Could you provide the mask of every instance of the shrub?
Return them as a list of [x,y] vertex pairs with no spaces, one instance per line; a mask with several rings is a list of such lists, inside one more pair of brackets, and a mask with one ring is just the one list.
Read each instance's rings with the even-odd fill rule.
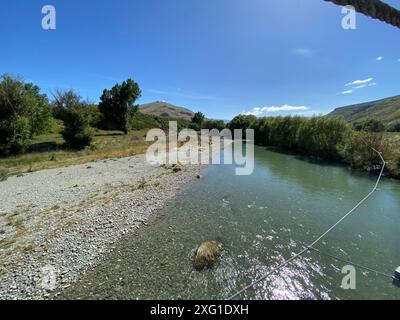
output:
[[136,112],[133,116],[130,117],[129,122],[129,126],[131,130],[141,130],[146,129],[161,128],[161,124],[157,117],[155,116],[147,115],[140,112]]
[[361,122],[357,122],[353,124],[353,128],[357,131],[377,132],[382,132],[385,130],[385,126],[384,125],[381,121],[373,119],[371,119]]
[[55,111],[57,115],[64,123],[64,128],[61,133],[68,146],[77,149],[81,149],[91,144],[93,139],[93,131],[90,126],[91,118],[91,111],[88,103],[81,101],[81,97],[71,90],[69,91],[57,91],[54,97]]
[[374,166],[382,163],[382,161],[378,154],[372,148],[382,153],[384,157],[388,156],[389,148],[389,144],[387,140],[382,133],[366,132],[352,132],[349,137],[341,152],[342,155],[347,162],[352,166],[357,168],[361,168],[368,169]]
[[8,75],[2,75],[0,83],[0,154],[4,155],[21,153],[26,151],[33,136],[43,132],[49,127],[50,112],[46,95],[39,94],[40,88],[30,83],[26,83],[22,80]]
[[271,145],[270,140],[271,123],[273,120],[273,118],[269,118],[263,117],[265,118],[258,118],[254,123],[253,121],[252,127],[255,131],[255,141],[256,143],[268,146]]
[[120,130],[127,134],[129,127],[129,118],[137,111],[137,107],[133,105],[137,99],[141,96],[141,91],[138,84],[131,79],[129,79],[121,84],[116,84],[111,90],[105,89],[100,99],[99,109],[103,116],[103,125],[108,129]]
[[8,149],[6,153],[15,154],[23,153],[27,150],[28,146],[28,142],[30,142],[31,134],[32,134],[30,125],[28,117],[18,117],[10,123],[10,127],[9,128],[11,132],[10,138],[7,145]]
[[232,131],[235,129],[240,129],[244,130],[252,128],[252,125],[257,121],[257,117],[252,115],[239,115],[232,119],[228,126]]
[[64,130],[63,129],[62,135],[64,139],[71,148],[78,149],[82,149],[88,146],[90,146],[93,140],[93,130],[89,127],[84,126],[82,127],[76,127],[68,126],[68,124]]
[[271,118],[268,124],[269,126],[268,135],[268,142],[272,145],[280,148],[292,150],[298,150],[297,135],[298,130],[304,119],[300,117],[294,117],[288,116],[286,117],[281,117]]
[[8,170],[7,170],[4,168],[0,168],[0,182],[7,180],[8,176]]
[[398,123],[395,123],[389,126],[387,130],[389,132],[400,132],[400,122],[396,122]]
[[[188,120],[180,119],[178,120],[177,121],[178,127],[178,131],[182,131],[181,130],[189,128],[189,127],[191,124],[192,123]],[[167,120],[167,124],[169,127],[169,123]]]
[[388,161],[388,170],[389,172],[393,177],[400,178],[400,154],[398,154],[394,156]]
[[299,127],[297,134],[297,141],[299,150],[306,154],[322,158],[334,160],[340,160],[341,156],[340,151],[345,143],[349,133],[350,129],[346,121],[340,118],[332,117],[316,117],[303,121]]
[[229,124],[230,129],[240,129],[245,130],[252,127],[255,131],[255,142],[284,149],[291,150],[305,154],[333,160],[340,160],[341,158],[339,151],[344,143],[350,129],[346,121],[342,119],[333,117],[328,118],[324,117],[318,117],[308,118],[296,116],[256,118],[255,116],[239,115],[232,120]]
[[201,129],[200,125],[196,123],[190,123],[188,126],[188,128],[196,131],[200,131]]
[[99,106],[94,104],[93,104],[88,105],[88,106],[90,117],[90,126],[92,127],[99,128],[101,125],[102,118],[102,114],[99,109]]
[[206,129],[211,130],[216,129],[220,131],[222,131],[226,126],[225,122],[222,120],[206,120],[204,123],[203,128]]

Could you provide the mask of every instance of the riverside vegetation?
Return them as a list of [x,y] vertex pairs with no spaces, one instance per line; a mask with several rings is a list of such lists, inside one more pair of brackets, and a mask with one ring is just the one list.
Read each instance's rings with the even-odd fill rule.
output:
[[254,129],[256,143],[266,146],[332,161],[344,162],[355,168],[371,171],[379,170],[380,158],[370,147],[381,151],[388,162],[387,174],[400,179],[400,136],[390,128],[374,119],[364,119],[351,124],[339,117],[331,116],[306,118],[297,116],[259,118],[249,115],[239,115],[229,122],[208,119],[200,112],[194,113],[191,120],[170,118],[140,113],[135,103],[141,95],[140,87],[134,80],[130,79],[103,91],[99,105],[84,100],[74,91],[56,90],[51,101],[45,94],[41,94],[38,86],[9,75],[3,75],[0,79],[0,181],[6,179],[11,174],[17,175],[38,170],[88,162],[108,158],[119,158],[143,153],[151,143],[145,141],[146,129],[157,128],[167,130],[169,120],[178,120],[178,130],[189,128],[197,130],[204,129]]
[[129,79],[121,84],[116,84],[113,88],[104,90],[98,105],[85,101],[73,90],[55,90],[51,101],[45,94],[41,94],[39,87],[20,78],[5,74],[0,79],[0,181],[6,180],[9,175],[20,175],[27,172],[89,162],[109,158],[119,158],[144,153],[150,144],[145,139],[147,129],[158,128],[167,129],[169,120],[178,120],[178,129],[190,127],[197,128],[216,125],[221,126],[221,121],[212,122],[204,121],[203,113],[196,113],[192,120],[178,119],[149,115],[138,112],[138,106],[134,103],[142,95],[138,84],[134,80]]
[[400,178],[400,140],[398,134],[371,129],[371,126],[354,127],[340,117],[316,117],[308,118],[296,116],[258,118],[251,115],[238,115],[229,124],[230,129],[254,129],[256,143],[262,145],[317,158],[338,162],[346,163],[355,168],[370,171],[379,171],[381,163],[379,155],[370,148],[372,147],[380,151],[388,162],[387,174],[396,178]]

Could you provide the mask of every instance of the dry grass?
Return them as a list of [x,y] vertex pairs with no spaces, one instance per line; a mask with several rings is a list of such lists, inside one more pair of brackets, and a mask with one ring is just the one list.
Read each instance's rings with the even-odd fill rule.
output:
[[400,145],[400,133],[387,133],[387,135],[392,143],[395,144]]
[[0,158],[0,169],[5,172],[6,170],[9,174],[16,175],[46,169],[56,168],[70,165],[87,163],[93,161],[111,158],[120,158],[144,153],[151,143],[145,141],[146,129],[139,131],[131,131],[128,135],[124,135],[119,132],[113,131],[97,131],[94,140],[93,146],[82,151],[66,150],[62,147],[63,141],[60,134],[53,134],[36,137],[34,144],[43,143],[56,143],[56,150],[41,152],[34,152],[12,157]]
[[0,182],[3,181],[7,180],[9,174],[7,169],[0,167]]

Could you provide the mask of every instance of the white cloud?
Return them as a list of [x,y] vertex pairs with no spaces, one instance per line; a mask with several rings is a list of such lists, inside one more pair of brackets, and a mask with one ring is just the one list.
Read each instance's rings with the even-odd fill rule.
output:
[[361,80],[356,80],[345,85],[345,87],[351,86],[353,87],[349,89],[341,92],[339,93],[344,95],[348,94],[352,94],[356,90],[368,87],[376,86],[378,84],[375,82],[370,82],[373,81],[373,78],[367,78],[369,79]]
[[282,106],[261,107],[256,107],[252,109],[253,110],[247,112],[243,112],[242,114],[247,115],[251,115],[260,116],[265,115],[269,113],[283,112],[304,111],[310,110],[309,109],[309,108],[305,106],[291,106],[286,104]]
[[377,61],[382,61],[383,59],[382,55],[381,57],[380,55],[378,58],[377,56]]
[[345,86],[359,85],[368,83],[374,80],[373,78],[367,78],[369,79],[361,80],[356,80],[352,82],[346,84]]
[[354,89],[359,89],[364,88],[368,85],[367,84],[364,84],[354,87]]
[[349,90],[347,90],[340,93],[344,95],[346,94],[350,94],[353,93],[353,90],[351,89]]
[[372,83],[359,85],[359,86],[354,87],[354,89],[362,89],[362,88],[375,86],[378,84],[374,82]]
[[281,106],[278,106],[280,107],[274,106],[266,108],[266,112],[271,112],[288,111],[304,111],[309,109],[308,107],[304,106],[296,106],[285,105]]

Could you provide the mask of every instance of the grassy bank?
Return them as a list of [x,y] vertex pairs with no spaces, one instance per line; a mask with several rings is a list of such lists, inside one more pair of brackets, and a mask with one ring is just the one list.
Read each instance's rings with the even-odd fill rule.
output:
[[55,132],[35,137],[30,146],[31,151],[25,154],[0,158],[0,174],[16,175],[39,170],[54,168],[83,163],[110,158],[119,158],[144,153],[150,143],[145,141],[146,130],[131,131],[126,135],[118,131],[108,131],[96,130],[94,141],[92,146],[80,151],[66,149],[64,145],[64,141],[60,133]]
[[[364,142],[366,138],[368,144],[382,151],[385,158],[388,162],[387,173],[396,178],[400,178],[400,133],[361,133],[352,131],[347,124],[337,120],[318,119],[310,120],[298,117],[250,119],[246,117],[240,120],[252,120],[247,123],[241,122],[233,127],[242,129],[251,128],[255,129],[255,138],[257,144],[273,147],[319,158],[347,163],[356,168],[369,171],[375,165],[380,164],[380,159]],[[148,129],[135,130],[131,131],[126,135],[119,131],[105,131],[96,129],[93,144],[85,149],[79,151],[67,149],[61,134],[62,126],[54,125],[50,133],[38,136],[33,139],[28,153],[0,158],[0,181],[6,179],[10,175],[17,175],[29,172],[91,162],[104,159],[125,157],[144,153],[151,143],[144,140]]]

